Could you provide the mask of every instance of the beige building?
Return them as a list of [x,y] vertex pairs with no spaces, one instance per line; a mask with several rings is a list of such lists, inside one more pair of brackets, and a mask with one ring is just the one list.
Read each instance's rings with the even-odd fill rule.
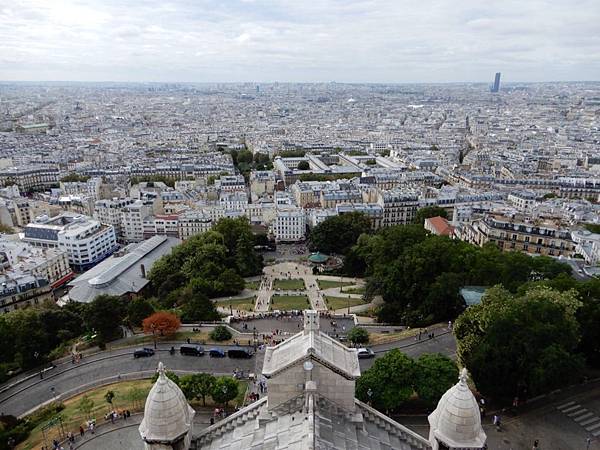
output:
[[481,246],[489,242],[496,244],[502,251],[520,251],[533,254],[552,256],[570,256],[574,254],[576,245],[573,241],[569,230],[552,221],[546,220],[530,221],[519,215],[509,216],[498,213],[488,214],[482,218],[462,227],[459,233],[459,239]]

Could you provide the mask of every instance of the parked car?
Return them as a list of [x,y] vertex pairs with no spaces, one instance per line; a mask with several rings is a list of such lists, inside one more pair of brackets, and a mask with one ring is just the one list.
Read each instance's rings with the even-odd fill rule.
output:
[[232,358],[236,358],[247,359],[252,358],[253,354],[254,353],[250,350],[245,348],[240,347],[236,347],[231,349],[227,351],[229,357]]
[[197,356],[203,356],[204,354],[204,350],[201,346],[192,344],[183,344],[180,348],[180,354],[184,355]]
[[216,348],[211,348],[208,353],[210,357],[218,358],[222,358],[226,356],[225,352],[223,350]]
[[359,348],[358,351],[358,358],[362,359],[371,358],[375,357],[375,354],[372,349],[368,348]]
[[135,359],[136,358],[143,357],[148,357],[153,356],[155,352],[153,349],[149,348],[139,348],[141,349],[136,349],[133,354]]

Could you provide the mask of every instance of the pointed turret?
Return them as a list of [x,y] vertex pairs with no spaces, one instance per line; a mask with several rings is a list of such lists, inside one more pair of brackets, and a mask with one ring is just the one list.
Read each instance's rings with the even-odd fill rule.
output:
[[430,426],[430,442],[432,450],[445,449],[483,449],[486,442],[486,435],[482,428],[479,408],[476,400],[467,383],[468,379],[467,369],[463,368],[459,376],[459,382],[447,391],[441,398],[436,409],[428,418]]
[[159,377],[149,393],[145,404],[144,417],[139,427],[140,434],[144,442],[146,450],[161,450],[165,449],[188,450],[190,445],[193,420],[195,412],[189,405],[181,389],[171,380],[166,375],[164,365],[160,362],[158,368]]

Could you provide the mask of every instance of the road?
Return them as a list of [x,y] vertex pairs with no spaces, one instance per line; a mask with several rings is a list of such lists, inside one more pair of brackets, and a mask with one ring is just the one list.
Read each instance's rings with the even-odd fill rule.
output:
[[[132,355],[132,349],[123,349],[103,352],[86,358],[79,364],[74,365],[70,362],[61,363],[54,369],[47,372],[43,380],[35,377],[13,387],[0,394],[0,412],[19,416],[28,412],[39,405],[52,400],[53,395],[68,398],[79,388],[99,381],[112,379],[119,374],[124,377],[129,374],[155,371],[160,359],[169,370],[188,372],[208,372],[216,374],[231,374],[237,368],[246,372],[253,372],[255,368],[255,358],[245,360],[224,358],[214,359],[206,355],[202,357],[182,356],[177,352],[173,355],[168,354],[171,344],[159,344],[157,353],[153,357],[134,359]],[[423,353],[441,352],[450,356],[454,355],[456,348],[453,336],[449,333],[430,340],[416,341],[412,338],[392,343],[372,347],[376,354],[376,359],[392,348],[400,348],[410,356],[417,356]],[[362,372],[373,365],[374,359],[364,359],[359,361]],[[54,394],[50,389],[54,387]]]
[[151,372],[156,369],[159,361],[163,361],[168,370],[190,372],[208,372],[216,374],[232,374],[236,368],[249,372],[254,372],[254,358],[250,359],[211,358],[207,355],[201,357],[183,356],[177,352],[173,355],[169,354],[170,344],[160,344],[157,353],[151,357],[135,359],[132,355],[132,349],[125,349],[103,352],[84,359],[81,363],[74,365],[70,362],[62,363],[55,368],[47,372],[43,380],[37,377],[28,380],[0,394],[0,413],[19,416],[46,402],[50,401],[55,396],[59,397],[63,396],[67,397],[81,386],[90,385],[98,381],[140,372]]

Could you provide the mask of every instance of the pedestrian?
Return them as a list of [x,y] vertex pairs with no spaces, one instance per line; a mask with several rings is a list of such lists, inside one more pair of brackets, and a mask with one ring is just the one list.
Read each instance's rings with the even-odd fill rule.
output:
[[85,431],[83,427],[81,425],[79,428],[80,437],[83,437],[85,433]]
[[448,321],[448,330],[451,330],[452,328],[452,321]]
[[533,450],[539,450],[539,440],[536,439],[534,442],[532,449]]

